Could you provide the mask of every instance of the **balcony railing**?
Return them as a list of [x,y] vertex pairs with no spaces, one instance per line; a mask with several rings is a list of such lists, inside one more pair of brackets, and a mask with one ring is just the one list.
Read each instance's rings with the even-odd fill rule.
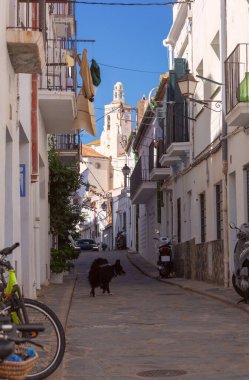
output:
[[55,134],[57,135],[53,135],[53,139],[54,147],[59,154],[63,162],[67,165],[78,165],[80,160],[80,142],[79,135],[77,134]]
[[160,160],[163,154],[163,140],[158,140],[160,141],[156,142],[156,147],[154,141],[150,144],[149,151],[149,166],[150,180],[154,181],[163,180],[167,179],[170,176],[171,172],[170,167],[167,165],[163,167],[160,162]]
[[46,66],[40,79],[39,89],[43,90],[56,91],[72,91],[76,92],[77,84],[77,78],[76,73],[75,66],[70,66],[68,60],[69,58],[74,65],[75,63],[70,53],[75,52],[74,42],[70,40],[62,40],[50,39],[46,41]]
[[179,103],[168,104],[166,118],[166,136],[164,136],[164,154],[172,143],[180,143],[189,142],[188,114],[187,103],[183,102]]
[[148,181],[150,180],[149,175],[148,161],[148,157],[142,156],[144,157],[140,157],[131,175],[130,180],[130,189],[131,199],[135,194],[136,192],[139,187],[144,181]]
[[149,149],[149,169],[150,173],[154,168],[161,168],[161,165],[159,161],[163,153],[163,140],[159,140],[159,141],[155,143],[154,141],[150,144]]
[[79,150],[79,138],[78,134],[58,134],[60,135],[56,135],[52,136],[55,138],[53,140],[55,145],[55,149],[58,151],[70,151],[75,150],[73,151]]
[[36,10],[37,14],[35,19],[32,18],[32,11],[30,3],[19,4],[16,14],[14,13],[11,14],[9,24],[7,28],[6,36],[7,44],[10,60],[14,69],[15,73],[23,73],[30,74],[37,73],[41,75],[42,69],[45,65],[45,61],[44,42],[46,26],[45,21],[45,17],[40,17],[38,14],[45,10],[40,4],[36,4]]
[[[234,110],[239,103],[249,103],[249,43],[242,43],[242,44],[238,44],[234,50],[230,55],[225,62],[225,68],[226,96],[226,111],[227,115]],[[243,125],[243,117],[241,118],[239,114],[244,109],[242,104],[242,109],[236,116],[231,119],[229,124],[234,125]],[[248,113],[246,119],[248,125]]]
[[72,37],[75,33],[75,2],[67,1],[67,3],[51,3],[49,6],[49,14],[52,15],[55,28],[55,31],[56,37],[61,38],[68,38]]

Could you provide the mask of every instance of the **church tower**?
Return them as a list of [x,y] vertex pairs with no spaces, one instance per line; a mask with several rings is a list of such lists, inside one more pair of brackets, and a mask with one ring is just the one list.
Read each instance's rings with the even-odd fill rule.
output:
[[112,157],[115,158],[119,157],[124,156],[125,152],[125,148],[127,144],[129,136],[132,130],[132,122],[131,107],[125,103],[125,99],[123,86],[121,82],[117,82],[114,87],[113,92],[113,99],[111,103],[105,106],[105,116],[104,129],[101,135],[101,140],[100,144],[101,148],[101,153],[108,157]]
[[123,179],[122,168],[126,161],[126,156],[125,149],[127,145],[128,139],[132,131],[132,107],[126,104],[123,86],[122,82],[118,82],[114,85],[113,94],[113,99],[111,103],[105,106],[104,127],[100,139],[100,144],[97,149],[103,155],[111,159],[113,170],[112,179],[114,189],[123,186]]

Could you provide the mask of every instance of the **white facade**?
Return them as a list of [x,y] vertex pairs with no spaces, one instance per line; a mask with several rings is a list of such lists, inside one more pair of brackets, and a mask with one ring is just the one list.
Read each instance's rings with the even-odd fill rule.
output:
[[12,65],[6,43],[6,27],[15,26],[15,17],[17,10],[17,1],[4,1],[2,3],[2,10],[0,18],[1,31],[0,44],[2,53],[0,103],[1,124],[0,129],[0,142],[1,148],[0,171],[3,185],[1,190],[0,203],[0,226],[0,248],[11,245],[15,242],[20,242],[20,247],[14,251],[11,259],[17,270],[17,276],[26,296],[31,297],[36,297],[36,290],[40,288],[41,284],[46,284],[48,280],[49,257],[48,252],[49,245],[48,240],[48,174],[47,151],[47,137],[41,118],[39,124],[38,150],[39,160],[39,173],[37,182],[31,182],[31,168],[32,164],[31,147],[32,140],[31,123],[32,101],[32,74],[16,74]]
[[[235,234],[229,230],[229,222],[233,222],[239,225],[244,222],[248,222],[248,191],[249,137],[246,127],[249,123],[249,114],[243,116],[248,121],[241,125],[232,125],[226,111],[226,94],[232,89],[228,87],[228,77],[232,78],[231,69],[233,63],[226,65],[227,72],[225,76],[225,62],[238,44],[249,43],[249,23],[248,0],[240,0],[239,5],[232,0],[209,0],[197,0],[190,4],[179,4],[173,7],[174,11],[173,24],[164,45],[168,47],[171,57],[169,64],[176,58],[185,58],[191,72],[195,75],[198,82],[194,98],[198,100],[208,100],[206,106],[193,102],[189,102],[189,116],[193,119],[189,120],[189,148],[184,158],[177,161],[169,161],[171,147],[167,150],[163,163],[169,162],[173,170],[173,176],[165,187],[165,212],[171,209],[171,214],[165,218],[178,244],[194,240],[196,244],[209,244],[207,255],[209,278],[213,280],[215,261],[215,253],[214,248],[215,241],[223,241],[223,268],[220,260],[222,274],[219,280],[223,279],[225,286],[229,285],[233,269],[233,253]],[[241,53],[240,64],[248,70],[248,64]],[[233,94],[234,98],[238,89],[234,88]]]
[[[47,3],[41,10],[38,3],[20,3],[16,0],[3,0],[1,4],[2,8],[0,19],[1,75],[0,104],[0,170],[2,181],[0,196],[0,248],[11,245],[16,242],[20,242],[20,247],[15,250],[10,258],[17,271],[18,281],[22,288],[26,297],[35,298],[37,290],[43,285],[47,285],[50,277],[50,248],[48,190],[48,170],[47,135],[51,132],[45,119],[46,109],[43,102],[46,97],[45,89],[52,98],[54,94],[53,88],[44,88],[41,102],[40,80],[42,72],[47,79],[47,69],[45,59],[45,43],[41,30],[45,29],[46,25],[40,25],[40,29],[34,27],[34,15],[44,11],[46,16],[49,38],[54,38],[55,25]],[[63,17],[67,15],[69,4],[57,5],[53,12],[60,12]],[[55,119],[54,124],[60,134],[60,130],[52,111],[49,116],[53,115]],[[20,28],[20,23],[29,29],[29,33],[24,29]],[[25,59],[29,48],[29,60]]]

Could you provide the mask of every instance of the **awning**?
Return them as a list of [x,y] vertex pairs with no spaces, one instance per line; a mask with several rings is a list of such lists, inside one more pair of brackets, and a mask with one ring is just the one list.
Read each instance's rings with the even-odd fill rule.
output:
[[86,99],[81,90],[77,98],[77,116],[75,120],[73,122],[73,129],[82,129],[94,136],[96,136],[96,123],[95,118],[94,103],[89,101],[90,100]]

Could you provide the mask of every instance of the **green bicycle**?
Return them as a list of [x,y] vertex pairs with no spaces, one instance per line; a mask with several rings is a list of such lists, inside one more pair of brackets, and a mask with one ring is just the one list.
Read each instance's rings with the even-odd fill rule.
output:
[[[48,307],[41,302],[23,297],[19,286],[17,282],[15,271],[11,264],[6,258],[13,250],[19,246],[19,242],[0,251],[0,316],[10,316],[13,323],[16,324],[41,323],[44,327],[44,332],[40,333],[38,338],[35,340],[41,345],[37,349],[37,351],[39,358],[29,374],[27,375],[27,379],[34,380],[38,380],[46,378],[56,370],[60,364],[63,358],[65,350],[65,335],[63,327],[60,321],[54,312]],[[8,279],[6,282],[5,275],[8,271]]]

